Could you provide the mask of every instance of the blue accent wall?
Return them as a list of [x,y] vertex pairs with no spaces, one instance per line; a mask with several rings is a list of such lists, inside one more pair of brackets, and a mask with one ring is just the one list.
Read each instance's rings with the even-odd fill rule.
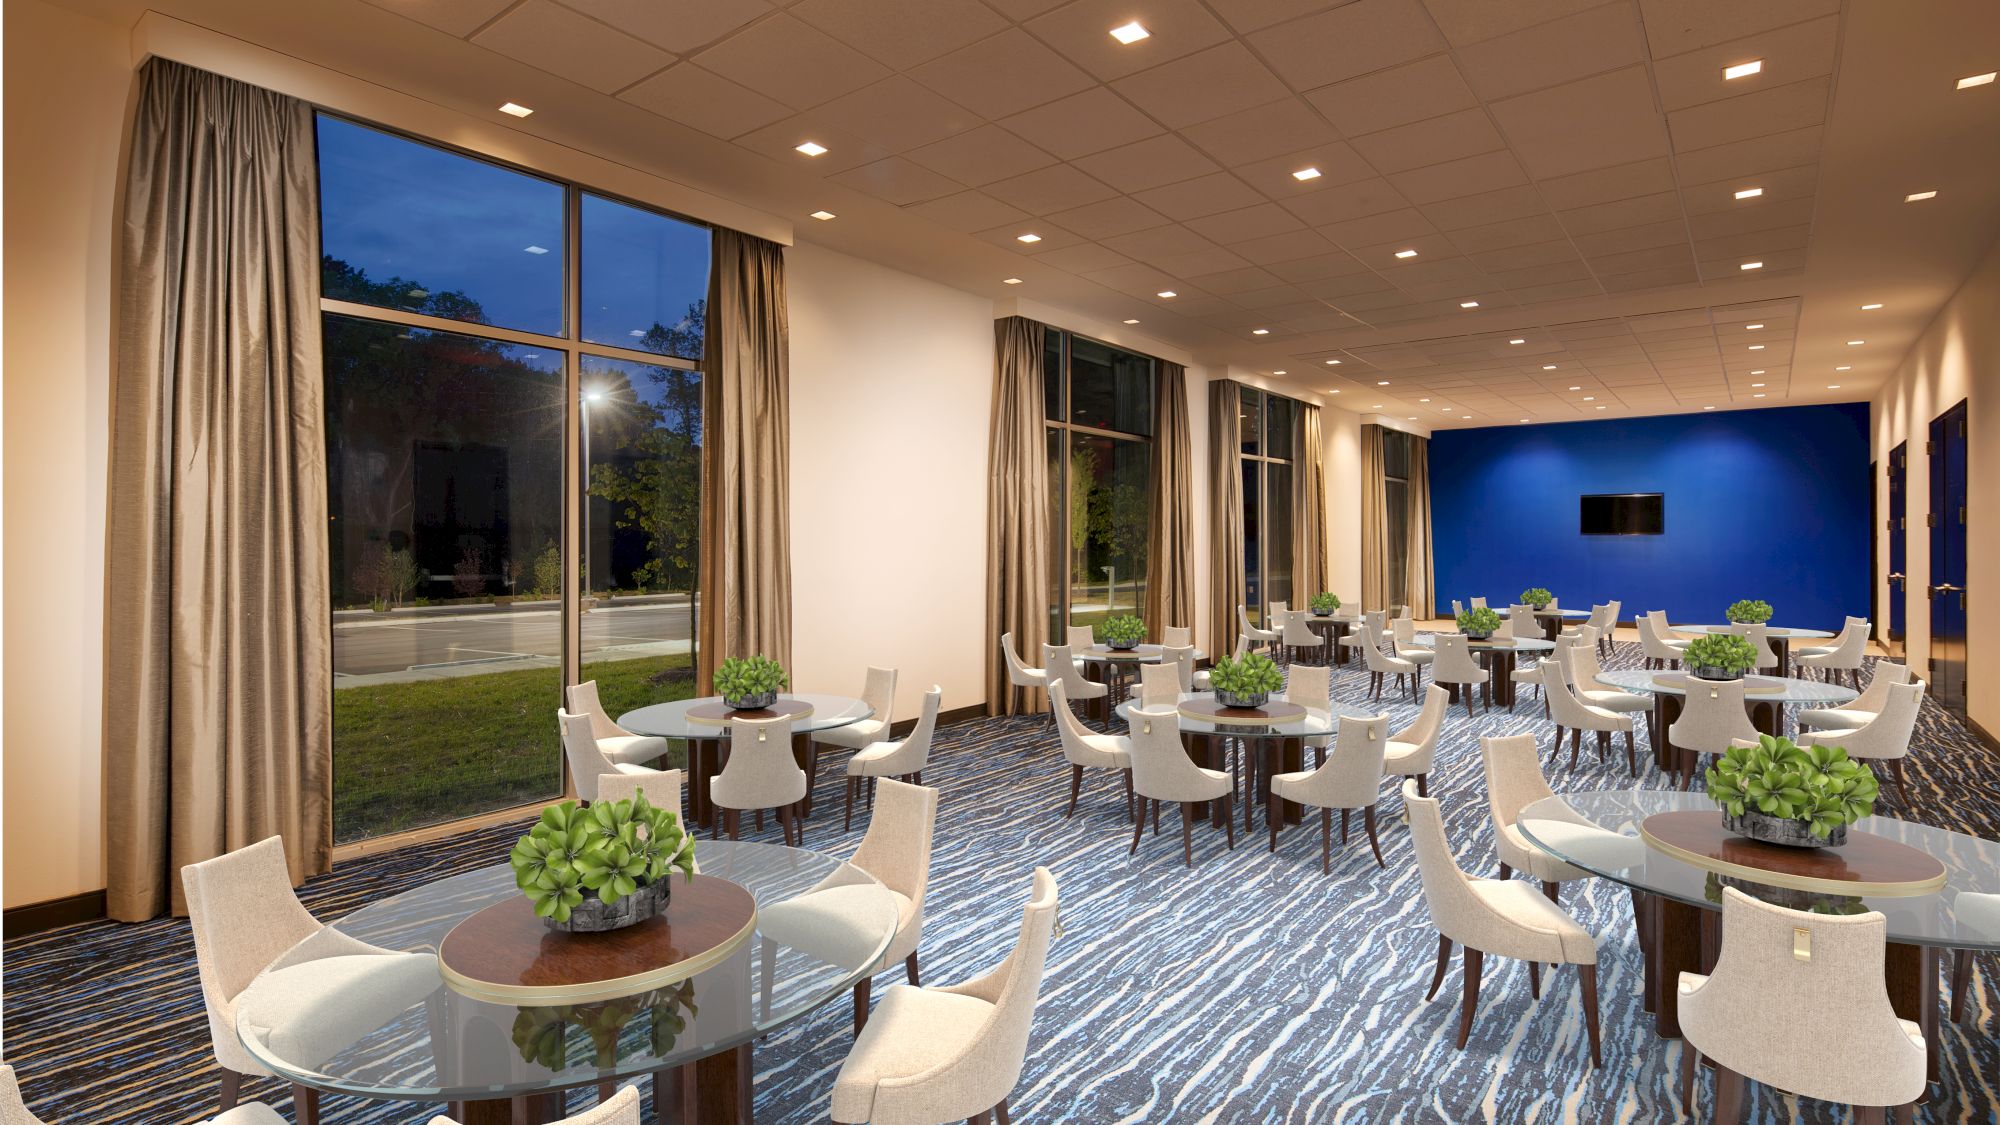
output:
[[[1675,623],[1720,623],[1726,605],[1739,598],[1762,598],[1773,604],[1773,624],[1838,629],[1845,616],[1868,614],[1872,534],[1869,522],[1869,406],[1857,403],[1435,432],[1429,446],[1437,606],[1448,613],[1451,600],[1483,595],[1499,608],[1530,586],[1546,586],[1567,609],[1619,598],[1624,619],[1659,608]],[[1585,536],[1579,531],[1582,494],[1656,492],[1664,494],[1664,534],[1656,536]]]

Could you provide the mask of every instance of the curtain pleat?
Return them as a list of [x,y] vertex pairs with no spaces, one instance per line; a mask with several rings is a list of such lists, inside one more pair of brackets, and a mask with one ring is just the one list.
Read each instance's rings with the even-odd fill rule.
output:
[[726,658],[763,655],[790,667],[792,632],[791,575],[789,548],[789,334],[785,265],[780,245],[720,227],[713,229],[703,368],[704,410],[697,645],[698,693],[710,693],[714,669]]
[[1427,438],[1412,435],[1411,439],[1410,472],[1408,482],[1409,512],[1408,527],[1406,596],[1413,616],[1421,620],[1434,616],[1433,561]]
[[1388,578],[1386,519],[1386,481],[1382,426],[1364,423],[1361,429],[1362,608],[1366,610],[1387,610],[1390,585]]
[[1299,403],[1296,409],[1295,452],[1293,479],[1293,607],[1303,609],[1319,593],[1326,592],[1328,552],[1325,531],[1325,491],[1320,408],[1315,404]]
[[331,852],[331,669],[319,281],[318,203],[313,109],[306,103],[156,57],[141,69],[128,170],[108,505],[104,734],[108,913],[121,921],[186,911],[178,869],[276,835],[282,837],[293,882],[329,869]]
[[1194,626],[1195,597],[1193,565],[1192,494],[1192,468],[1184,366],[1160,360],[1156,382],[1152,477],[1153,493],[1148,536],[1148,582],[1143,616],[1156,641],[1165,626]]
[[1239,420],[1242,384],[1223,378],[1209,383],[1210,557],[1211,612],[1206,649],[1212,655],[1225,655],[1233,651],[1238,630],[1237,609],[1245,597],[1244,497],[1243,493]]
[[[1048,584],[1050,508],[1043,365],[1046,326],[1020,316],[995,321],[995,380],[991,421],[987,553],[986,691],[989,714],[1015,714],[1016,701],[1001,652],[1001,636],[1012,632],[1016,651],[1029,666],[1039,666],[1048,628]],[[1026,708],[1038,709],[1037,700],[1024,700]]]

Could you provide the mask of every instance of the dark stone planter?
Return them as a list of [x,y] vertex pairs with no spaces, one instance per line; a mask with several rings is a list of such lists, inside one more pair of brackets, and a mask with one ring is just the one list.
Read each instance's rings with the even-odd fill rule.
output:
[[732,709],[741,711],[758,710],[769,708],[776,702],[778,692],[768,691],[748,696],[738,697],[724,697],[723,702]]
[[1776,818],[1753,810],[1748,810],[1740,817],[1723,812],[1723,825],[1726,830],[1757,841],[1783,846],[1804,848],[1841,847],[1847,842],[1847,826],[1843,825],[1833,830],[1827,839],[1821,840],[1811,834],[1809,822]]
[[1241,709],[1261,709],[1269,700],[1269,692],[1259,692],[1238,694],[1217,689],[1213,692],[1217,702],[1225,707]]
[[1312,609],[1313,616],[1323,618],[1331,617],[1335,614],[1336,610],[1330,610]]
[[1490,630],[1486,631],[1473,631],[1468,629],[1463,631],[1465,636],[1473,640],[1488,640],[1494,635],[1494,631]]
[[1136,640],[1109,640],[1105,642],[1107,648],[1113,651],[1131,651],[1137,648],[1140,641]]
[[551,919],[544,919],[544,926],[555,931],[573,933],[597,933],[613,931],[646,921],[665,911],[670,899],[670,877],[663,877],[659,881],[640,888],[634,894],[621,898],[615,905],[607,906],[593,893],[586,892],[583,902],[573,908],[568,922],[558,923]]
[[1688,670],[1693,677],[1700,679],[1714,681],[1733,681],[1745,679],[1746,671],[1742,669],[1728,670],[1712,666],[1700,665],[1691,665]]

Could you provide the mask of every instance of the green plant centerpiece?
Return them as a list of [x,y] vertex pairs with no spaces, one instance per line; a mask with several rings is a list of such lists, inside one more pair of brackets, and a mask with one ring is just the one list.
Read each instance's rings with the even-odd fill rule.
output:
[[1475,606],[1457,613],[1456,621],[1461,631],[1469,637],[1477,639],[1489,638],[1501,628],[1502,621],[1497,612],[1486,606]]
[[1769,622],[1774,612],[1768,602],[1761,600],[1743,599],[1732,603],[1724,612],[1728,621],[1735,624],[1763,624]]
[[1336,594],[1329,592],[1323,592],[1312,597],[1309,603],[1309,608],[1315,616],[1329,616],[1337,612],[1342,603]]
[[724,660],[713,675],[715,689],[726,705],[736,710],[756,710],[770,707],[775,703],[778,693],[789,686],[788,676],[784,668],[775,661],[762,655],[755,655],[745,658],[731,658]]
[[1684,666],[1696,677],[1709,680],[1739,680],[1756,665],[1756,653],[1747,639],[1733,634],[1708,634],[1695,639],[1685,649],[1681,658]]
[[581,1030],[587,1039],[590,1063],[602,1069],[616,1068],[624,1051],[630,1051],[625,1030],[642,1016],[646,1017],[644,1038],[636,1037],[656,1057],[670,1053],[691,1016],[698,1016],[693,981],[686,980],[651,991],[592,1004],[528,1007],[519,1007],[512,1029],[512,1039],[522,1060],[555,1071],[582,1064],[583,1052],[572,1052],[570,1031]]
[[1762,842],[1798,847],[1840,846],[1846,842],[1848,825],[1871,814],[1880,787],[1870,767],[1851,759],[1843,748],[1820,745],[1800,747],[1787,738],[1762,735],[1755,746],[1732,747],[1705,774],[1709,796],[1722,808],[1725,829]]
[[1136,648],[1144,639],[1145,627],[1141,618],[1131,615],[1116,615],[1106,619],[1097,626],[1097,637],[1109,648],[1116,651],[1129,651]]
[[1242,709],[1262,708],[1267,702],[1271,693],[1281,690],[1284,684],[1283,674],[1269,657],[1260,653],[1247,653],[1240,658],[1223,657],[1216,661],[1210,670],[1210,684],[1218,703],[1226,707]]
[[685,833],[676,812],[650,805],[642,792],[625,801],[599,801],[584,809],[571,800],[545,809],[537,823],[514,847],[509,858],[517,885],[549,928],[567,932],[606,932],[643,922],[665,909],[670,897],[669,873],[677,870],[690,880],[694,873],[695,836]]
[[1538,611],[1546,608],[1555,600],[1554,596],[1547,588],[1537,587],[1531,587],[1522,592],[1520,602]]

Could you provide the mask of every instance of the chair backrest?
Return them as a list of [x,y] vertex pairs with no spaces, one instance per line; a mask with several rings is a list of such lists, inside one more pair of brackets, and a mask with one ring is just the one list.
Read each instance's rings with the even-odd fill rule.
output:
[[1326,710],[1330,708],[1332,689],[1332,668],[1322,665],[1292,664],[1287,671],[1283,697],[1286,701],[1317,710]]
[[1370,610],[1363,613],[1364,627],[1372,632],[1372,642],[1379,645],[1384,632],[1387,628],[1388,616],[1387,612],[1382,610]]
[[1177,626],[1166,626],[1162,628],[1161,642],[1162,646],[1168,648],[1188,647],[1192,645],[1192,632],[1191,627]]
[[1044,645],[1043,655],[1047,678],[1050,685],[1061,681],[1068,689],[1070,694],[1080,698],[1099,694],[1083,675],[1076,665],[1071,645]]
[[1310,616],[1307,611],[1288,611],[1283,620],[1282,642],[1286,645],[1316,647],[1323,645],[1322,637],[1307,624]]
[[1535,802],[1553,795],[1539,762],[1536,738],[1531,734],[1480,738],[1480,745],[1489,806],[1495,830],[1514,823],[1522,809]]
[[1585,628],[1578,636],[1567,643],[1559,642],[1555,655],[1565,662],[1568,682],[1581,690],[1601,690],[1597,680],[1602,673],[1596,642],[1599,636],[1597,629]]
[[1250,650],[1251,638],[1246,634],[1239,634],[1232,655],[1232,660],[1241,660]]
[[1836,740],[1821,740],[1846,749],[1854,758],[1891,759],[1905,757],[1909,752],[1926,685],[1922,679],[1888,686],[1884,705],[1874,718],[1851,734]]
[[1744,638],[1751,646],[1755,654],[1755,667],[1759,669],[1774,668],[1777,664],[1777,657],[1769,639],[1768,625],[1760,623],[1733,623],[1728,626],[1729,632]]
[[1037,998],[1059,911],[1059,886],[1053,873],[1046,867],[1035,868],[1031,898],[1026,905],[1016,946],[1004,963],[984,976],[953,990],[986,1000],[995,1007],[968,1052],[978,1056],[978,1065],[963,1068],[964,1073],[977,1073],[987,1091],[997,1091],[996,1102],[1017,1084],[1024,1064]]
[[1142,665],[1140,669],[1140,694],[1142,707],[1152,709],[1177,706],[1182,692],[1180,665],[1178,661]]
[[1888,698],[1888,690],[1892,685],[1910,682],[1910,670],[1907,665],[1878,659],[1873,666],[1871,678],[1858,697],[1845,705],[1846,709],[1879,712]]
[[1663,630],[1663,615],[1657,610],[1635,617],[1634,622],[1639,633],[1643,655],[1650,659],[1679,660],[1682,654],[1679,650],[1666,643],[1667,638]]
[[1267,607],[1267,621],[1276,620],[1282,620],[1289,611],[1289,607],[1287,601],[1271,601]]
[[1276,632],[1269,628],[1272,619],[1268,611],[1265,616],[1265,627],[1261,628],[1250,621],[1246,605],[1239,604],[1238,608],[1239,628],[1241,635],[1257,640],[1265,640]]
[[0,1125],[45,1125],[42,1121],[31,1113],[26,1106],[13,1066],[0,1065]]
[[781,808],[805,797],[806,777],[792,752],[789,717],[763,720],[730,719],[728,726],[729,756],[721,772],[710,780],[711,796],[716,804],[729,809]]
[[1488,674],[1472,655],[1468,637],[1461,633],[1435,633],[1432,638],[1436,656],[1432,666],[1432,680],[1471,685],[1487,681]]
[[602,775],[619,772],[598,747],[590,716],[559,709],[557,715],[562,742],[579,798],[590,802],[597,799],[596,780]]
[[1094,646],[1097,642],[1095,630],[1093,626],[1069,624],[1065,628],[1065,642],[1071,649],[1073,655]]
[[1089,765],[1101,765],[1101,754],[1089,748],[1085,739],[1096,733],[1083,726],[1071,708],[1063,680],[1053,678],[1048,685],[1051,709],[1056,721],[1060,742],[1066,759],[1074,764]]
[[1415,624],[1412,618],[1405,616],[1399,616],[1390,621],[1391,634],[1395,643],[1400,647],[1409,647],[1413,645],[1415,640]]
[[1044,670],[1029,667],[1024,664],[1017,652],[1013,634],[1008,632],[1001,637],[1001,644],[1008,671],[1010,683],[1015,686],[1032,687],[1044,687]]
[[1614,624],[1615,605],[1611,603],[1593,605],[1586,623],[1599,631],[1600,635]]
[[1544,630],[1532,607],[1524,605],[1514,605],[1510,607],[1507,623],[1510,635],[1516,638],[1529,639],[1541,639],[1544,635]]
[[1384,761],[1388,737],[1388,718],[1386,713],[1366,716],[1339,715],[1335,744],[1323,764],[1309,774],[1300,785],[1299,795],[1321,808],[1364,808],[1376,802],[1384,773]]
[[1195,657],[1195,649],[1190,645],[1163,645],[1161,664],[1175,667],[1181,692],[1192,692]]
[[[1680,1022],[1692,1048],[1755,1081],[1813,1098],[1862,1105],[1904,1104],[1920,1095],[1927,1082],[1926,1049],[1906,1036],[1889,999],[1885,976],[1886,919],[1879,911],[1845,916],[1804,912],[1764,903],[1732,887],[1723,888],[1721,950],[1705,984],[1679,997]],[[1828,1036],[1812,1021],[1773,1020],[1771,1013],[1813,1011],[1835,995],[1841,998],[1840,1034]]]
[[1490,914],[1473,891],[1455,860],[1444,826],[1439,803],[1436,799],[1419,795],[1415,780],[1404,781],[1403,796],[1413,849],[1416,855],[1426,905],[1436,927],[1443,936],[1457,942],[1463,942],[1467,934],[1477,931],[1479,922]]
[[1472,606],[1476,608],[1487,608],[1488,605],[1486,597],[1481,596],[1479,597],[1473,597],[1469,599]]
[[1723,753],[1737,740],[1757,741],[1759,733],[1749,719],[1745,706],[1746,688],[1745,680],[1707,681],[1689,677],[1682,714],[1671,726],[1668,733],[1671,743],[1684,749],[1705,753]]
[[1464,607],[1461,599],[1453,599],[1451,603],[1454,617],[1464,613]]
[[1379,631],[1364,628],[1368,640],[1361,647],[1366,669],[1372,673],[1397,674],[1407,674],[1414,670],[1415,666],[1412,662],[1388,655],[1382,650]]
[[1428,773],[1431,767],[1446,713],[1450,703],[1450,692],[1433,684],[1427,688],[1422,708],[1414,722],[1402,731],[1392,732],[1388,740],[1415,748],[1397,763],[1399,773],[1406,775]]
[[1622,616],[1622,600],[1612,599],[1607,604],[1606,623],[1604,627],[1606,635],[1610,635],[1611,631],[1615,629]]
[[898,675],[897,670],[870,666],[867,670],[861,697],[874,713],[869,717],[882,723],[882,728],[885,732],[893,722],[893,713]]
[[891,743],[893,748],[870,763],[871,772],[879,776],[894,776],[917,773],[927,766],[942,698],[942,687],[934,684],[925,694],[919,721],[902,740]]
[[1614,725],[1577,696],[1577,682],[1572,679],[1573,665],[1560,647],[1555,655],[1541,663],[1543,689],[1551,718],[1558,727],[1579,730],[1609,729]]
[[587,715],[591,719],[592,733],[595,738],[610,738],[628,735],[629,732],[618,726],[606,713],[601,703],[596,680],[591,680],[569,686],[566,690],[566,698],[571,712]]
[[200,983],[207,1006],[209,1027],[219,1062],[230,1069],[257,1070],[234,1025],[224,1018],[230,1004],[263,971],[291,949],[323,928],[298,900],[293,889],[282,840],[274,836],[223,855],[182,867],[181,874]]
[[1209,779],[1190,758],[1180,738],[1178,707],[1131,709],[1129,715],[1133,789],[1138,795],[1158,800],[1180,802],[1209,800],[1215,797]]
[[[567,1117],[553,1125],[641,1125],[641,1106],[637,1084],[629,1084],[622,1088],[612,1098],[574,1116]],[[433,1117],[427,1125],[460,1125],[454,1119],[440,1115]]]
[[1859,667],[1862,662],[1871,630],[1870,623],[1864,618],[1848,617],[1841,632],[1832,645],[1832,651],[1820,658],[1821,663],[1843,668]]
[[871,818],[863,839],[849,862],[878,879],[884,886],[905,896],[921,906],[929,874],[939,790],[933,787],[909,784],[886,777],[878,781]]
[[681,769],[670,769],[645,774],[609,773],[597,777],[597,800],[614,802],[632,799],[637,793],[644,792],[649,804],[655,807],[668,809],[680,816],[683,810],[682,795],[685,775]]

